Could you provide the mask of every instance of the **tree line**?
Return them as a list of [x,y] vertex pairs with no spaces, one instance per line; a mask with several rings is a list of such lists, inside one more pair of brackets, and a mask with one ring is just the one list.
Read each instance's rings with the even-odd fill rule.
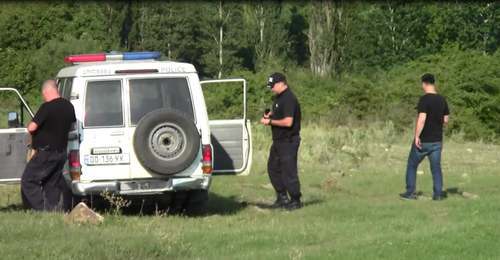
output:
[[[355,121],[390,120],[402,127],[408,124],[418,90],[402,91],[418,85],[418,76],[427,70],[434,69],[445,93],[452,94],[449,101],[459,110],[466,109],[449,131],[464,132],[472,138],[500,135],[500,127],[490,121],[500,117],[500,111],[494,106],[482,107],[499,100],[500,92],[499,73],[485,66],[498,66],[498,48],[500,41],[500,3],[493,1],[468,2],[346,1],[217,1],[187,1],[31,2],[0,2],[0,85],[18,87],[24,94],[33,96],[42,80],[55,74],[64,65],[63,57],[69,54],[108,51],[159,50],[166,59],[193,63],[203,78],[219,78],[235,76],[247,76],[255,87],[250,105],[257,111],[268,102],[265,90],[258,88],[272,70],[280,70],[290,74],[306,105],[304,113],[317,117],[329,117],[333,121],[349,118]],[[333,114],[348,115],[334,120]],[[448,68],[436,67],[435,63]],[[403,81],[404,74],[409,77]]]

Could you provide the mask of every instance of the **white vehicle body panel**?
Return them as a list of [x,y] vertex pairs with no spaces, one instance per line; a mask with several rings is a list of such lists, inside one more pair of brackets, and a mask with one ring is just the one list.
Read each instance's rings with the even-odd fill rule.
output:
[[214,173],[225,174],[233,174],[248,175],[251,169],[252,154],[251,135],[251,127],[250,123],[247,119],[247,83],[245,79],[235,78],[237,79],[206,80],[200,82],[201,85],[241,83],[243,98],[243,107],[241,119],[223,120],[209,120],[211,131],[212,145],[214,148]]
[[[57,78],[70,83],[71,89],[64,90],[66,96],[74,106],[77,120],[75,127],[69,134],[68,151],[78,150],[81,166],[81,173],[80,180],[70,180],[68,163],[63,173],[72,187],[74,194],[79,195],[97,194],[106,190],[122,194],[137,195],[154,194],[177,190],[204,189],[209,189],[212,176],[202,173],[202,145],[208,145],[215,147],[212,143],[215,137],[211,135],[211,127],[228,138],[221,139],[223,144],[220,149],[236,147],[237,152],[229,152],[234,158],[238,157],[236,169],[228,169],[217,171],[223,173],[241,173],[246,174],[250,171],[251,157],[251,140],[250,125],[246,117],[246,81],[239,79],[231,79],[226,82],[242,82],[244,89],[243,119],[209,121],[204,96],[196,70],[192,64],[167,61],[141,60],[139,61],[123,61],[89,62],[78,64],[64,68],[58,73]],[[134,137],[136,126],[132,124],[130,112],[131,105],[129,80],[138,79],[171,78],[186,78],[193,107],[193,114],[196,127],[200,134],[201,143],[199,152],[192,164],[184,170],[176,174],[167,176],[154,173],[147,169],[139,162],[134,147]],[[121,93],[123,124],[109,127],[89,126],[85,125],[87,86],[89,82],[115,80],[121,82]],[[0,133],[22,132],[27,133],[25,128],[14,129],[0,129]],[[31,116],[34,116],[24,100],[23,101]],[[214,162],[220,154],[213,153]],[[207,81],[203,83],[216,83],[221,81]],[[135,73],[129,70],[146,71]],[[104,155],[100,155],[98,151],[104,151]],[[18,95],[22,99],[18,91],[13,89]],[[5,179],[0,181],[9,181]]]
[[[22,172],[26,163],[26,157],[28,150],[26,146],[28,141],[27,138],[29,134],[26,127],[16,127],[14,128],[0,129],[0,161],[2,161],[0,172],[0,183],[19,183]],[[17,89],[13,88],[0,88],[0,92],[13,92],[18,98],[24,108],[28,113],[30,118],[33,118],[33,113],[26,102]]]

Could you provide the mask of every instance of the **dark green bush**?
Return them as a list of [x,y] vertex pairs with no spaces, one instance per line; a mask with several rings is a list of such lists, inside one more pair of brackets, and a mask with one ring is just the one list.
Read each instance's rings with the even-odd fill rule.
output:
[[[368,124],[377,121],[392,121],[396,129],[403,130],[411,129],[416,115],[415,107],[422,93],[420,77],[425,72],[435,73],[437,80],[438,91],[447,98],[451,112],[451,121],[446,133],[463,132],[468,139],[482,139],[491,140],[500,136],[500,76],[500,54],[488,55],[474,51],[461,51],[455,48],[451,48],[438,55],[429,55],[386,71],[377,71],[361,74],[347,74],[339,78],[318,78],[311,75],[305,68],[287,68],[285,72],[289,79],[289,83],[301,102],[304,116],[304,120],[328,122],[335,125]],[[270,68],[269,70],[256,73],[245,71],[236,72],[232,75],[248,78],[249,82],[249,117],[257,120],[265,107],[270,105],[272,93],[265,87],[267,76],[274,71],[284,71],[283,68]],[[217,92],[218,102],[224,102],[220,113],[233,110],[227,101],[232,100],[235,92]]]

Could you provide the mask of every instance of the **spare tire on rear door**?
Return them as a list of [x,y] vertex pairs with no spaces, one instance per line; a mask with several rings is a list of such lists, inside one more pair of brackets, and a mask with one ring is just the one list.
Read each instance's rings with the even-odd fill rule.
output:
[[144,167],[158,174],[169,175],[181,172],[192,165],[200,149],[200,135],[192,119],[184,113],[180,111],[171,109],[159,109],[146,114],[139,122],[136,128],[134,136],[134,149],[137,157]]

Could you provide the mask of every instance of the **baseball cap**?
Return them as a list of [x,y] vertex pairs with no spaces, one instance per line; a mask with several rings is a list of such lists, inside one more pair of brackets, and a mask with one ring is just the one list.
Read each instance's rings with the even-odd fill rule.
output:
[[274,73],[269,76],[269,77],[267,85],[270,88],[272,88],[274,85],[275,84],[279,82],[285,82],[286,84],[286,78],[284,74],[277,72]]
[[434,75],[429,73],[424,73],[426,74],[422,75],[421,80],[423,83],[434,84],[435,84],[435,77]]

